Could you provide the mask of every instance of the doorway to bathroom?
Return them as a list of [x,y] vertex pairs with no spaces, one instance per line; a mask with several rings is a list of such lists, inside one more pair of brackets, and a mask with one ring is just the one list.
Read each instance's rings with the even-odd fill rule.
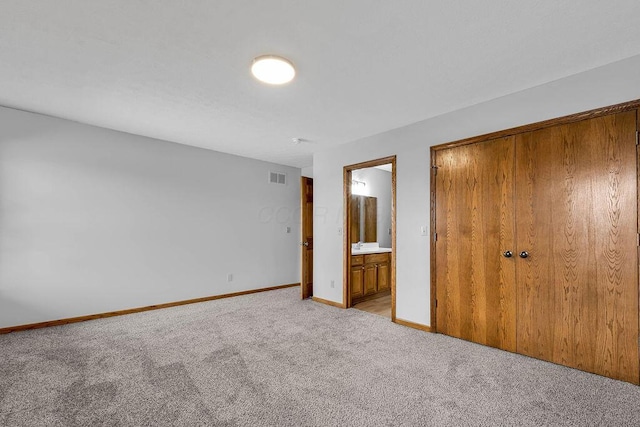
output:
[[352,307],[384,316],[395,322],[396,290],[395,282],[396,190],[396,157],[392,156],[343,167],[344,183],[343,284],[343,300],[346,308]]

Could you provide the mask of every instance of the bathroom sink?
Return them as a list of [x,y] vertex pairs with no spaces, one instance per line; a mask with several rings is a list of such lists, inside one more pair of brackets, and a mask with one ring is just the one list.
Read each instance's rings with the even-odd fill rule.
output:
[[391,248],[383,248],[379,247],[379,243],[375,242],[376,243],[361,243],[360,245],[356,244],[352,244],[352,249],[351,251],[352,255],[357,255],[377,253],[385,253],[393,251]]

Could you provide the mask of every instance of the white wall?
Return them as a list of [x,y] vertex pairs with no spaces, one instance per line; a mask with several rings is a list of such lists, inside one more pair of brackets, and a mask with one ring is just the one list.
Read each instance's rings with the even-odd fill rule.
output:
[[[0,108],[0,327],[10,326],[150,305],[284,284],[299,282],[299,169],[278,165],[118,132],[6,108]],[[287,174],[288,186],[267,183],[269,170]],[[227,282],[227,273],[233,273],[233,282]]]
[[[352,171],[352,179],[366,183],[365,187],[358,190],[359,195],[376,197],[377,211],[377,241],[381,247],[391,248],[391,237],[389,230],[391,226],[392,194],[392,180],[391,173],[383,170],[371,167]],[[364,211],[362,208],[361,213],[361,224],[360,229],[363,233],[364,227]]]
[[313,178],[313,166],[309,166],[301,169],[301,176],[312,178]]
[[319,210],[314,221],[314,264],[323,267],[314,269],[314,296],[342,303],[342,289],[340,285],[330,288],[331,279],[337,284],[342,283],[342,205],[343,201],[342,172],[344,166],[397,154],[397,275],[397,318],[425,325],[430,325],[429,237],[420,235],[420,226],[429,226],[430,162],[430,146],[605,106],[640,98],[640,55],[631,58],[527,90],[360,140],[332,149],[316,153],[314,157],[314,203]]

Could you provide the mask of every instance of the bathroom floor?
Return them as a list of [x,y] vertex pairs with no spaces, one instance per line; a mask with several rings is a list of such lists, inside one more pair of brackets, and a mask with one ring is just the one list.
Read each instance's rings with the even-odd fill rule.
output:
[[391,295],[387,295],[382,297],[371,300],[365,301],[354,305],[352,308],[386,317],[390,319],[391,317]]

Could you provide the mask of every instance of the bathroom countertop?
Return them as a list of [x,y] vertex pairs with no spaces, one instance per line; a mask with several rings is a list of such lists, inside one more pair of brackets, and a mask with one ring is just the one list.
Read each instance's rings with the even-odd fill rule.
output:
[[392,248],[384,248],[376,247],[374,248],[370,248],[352,249],[351,254],[354,255],[361,255],[377,253],[388,253],[392,252]]

